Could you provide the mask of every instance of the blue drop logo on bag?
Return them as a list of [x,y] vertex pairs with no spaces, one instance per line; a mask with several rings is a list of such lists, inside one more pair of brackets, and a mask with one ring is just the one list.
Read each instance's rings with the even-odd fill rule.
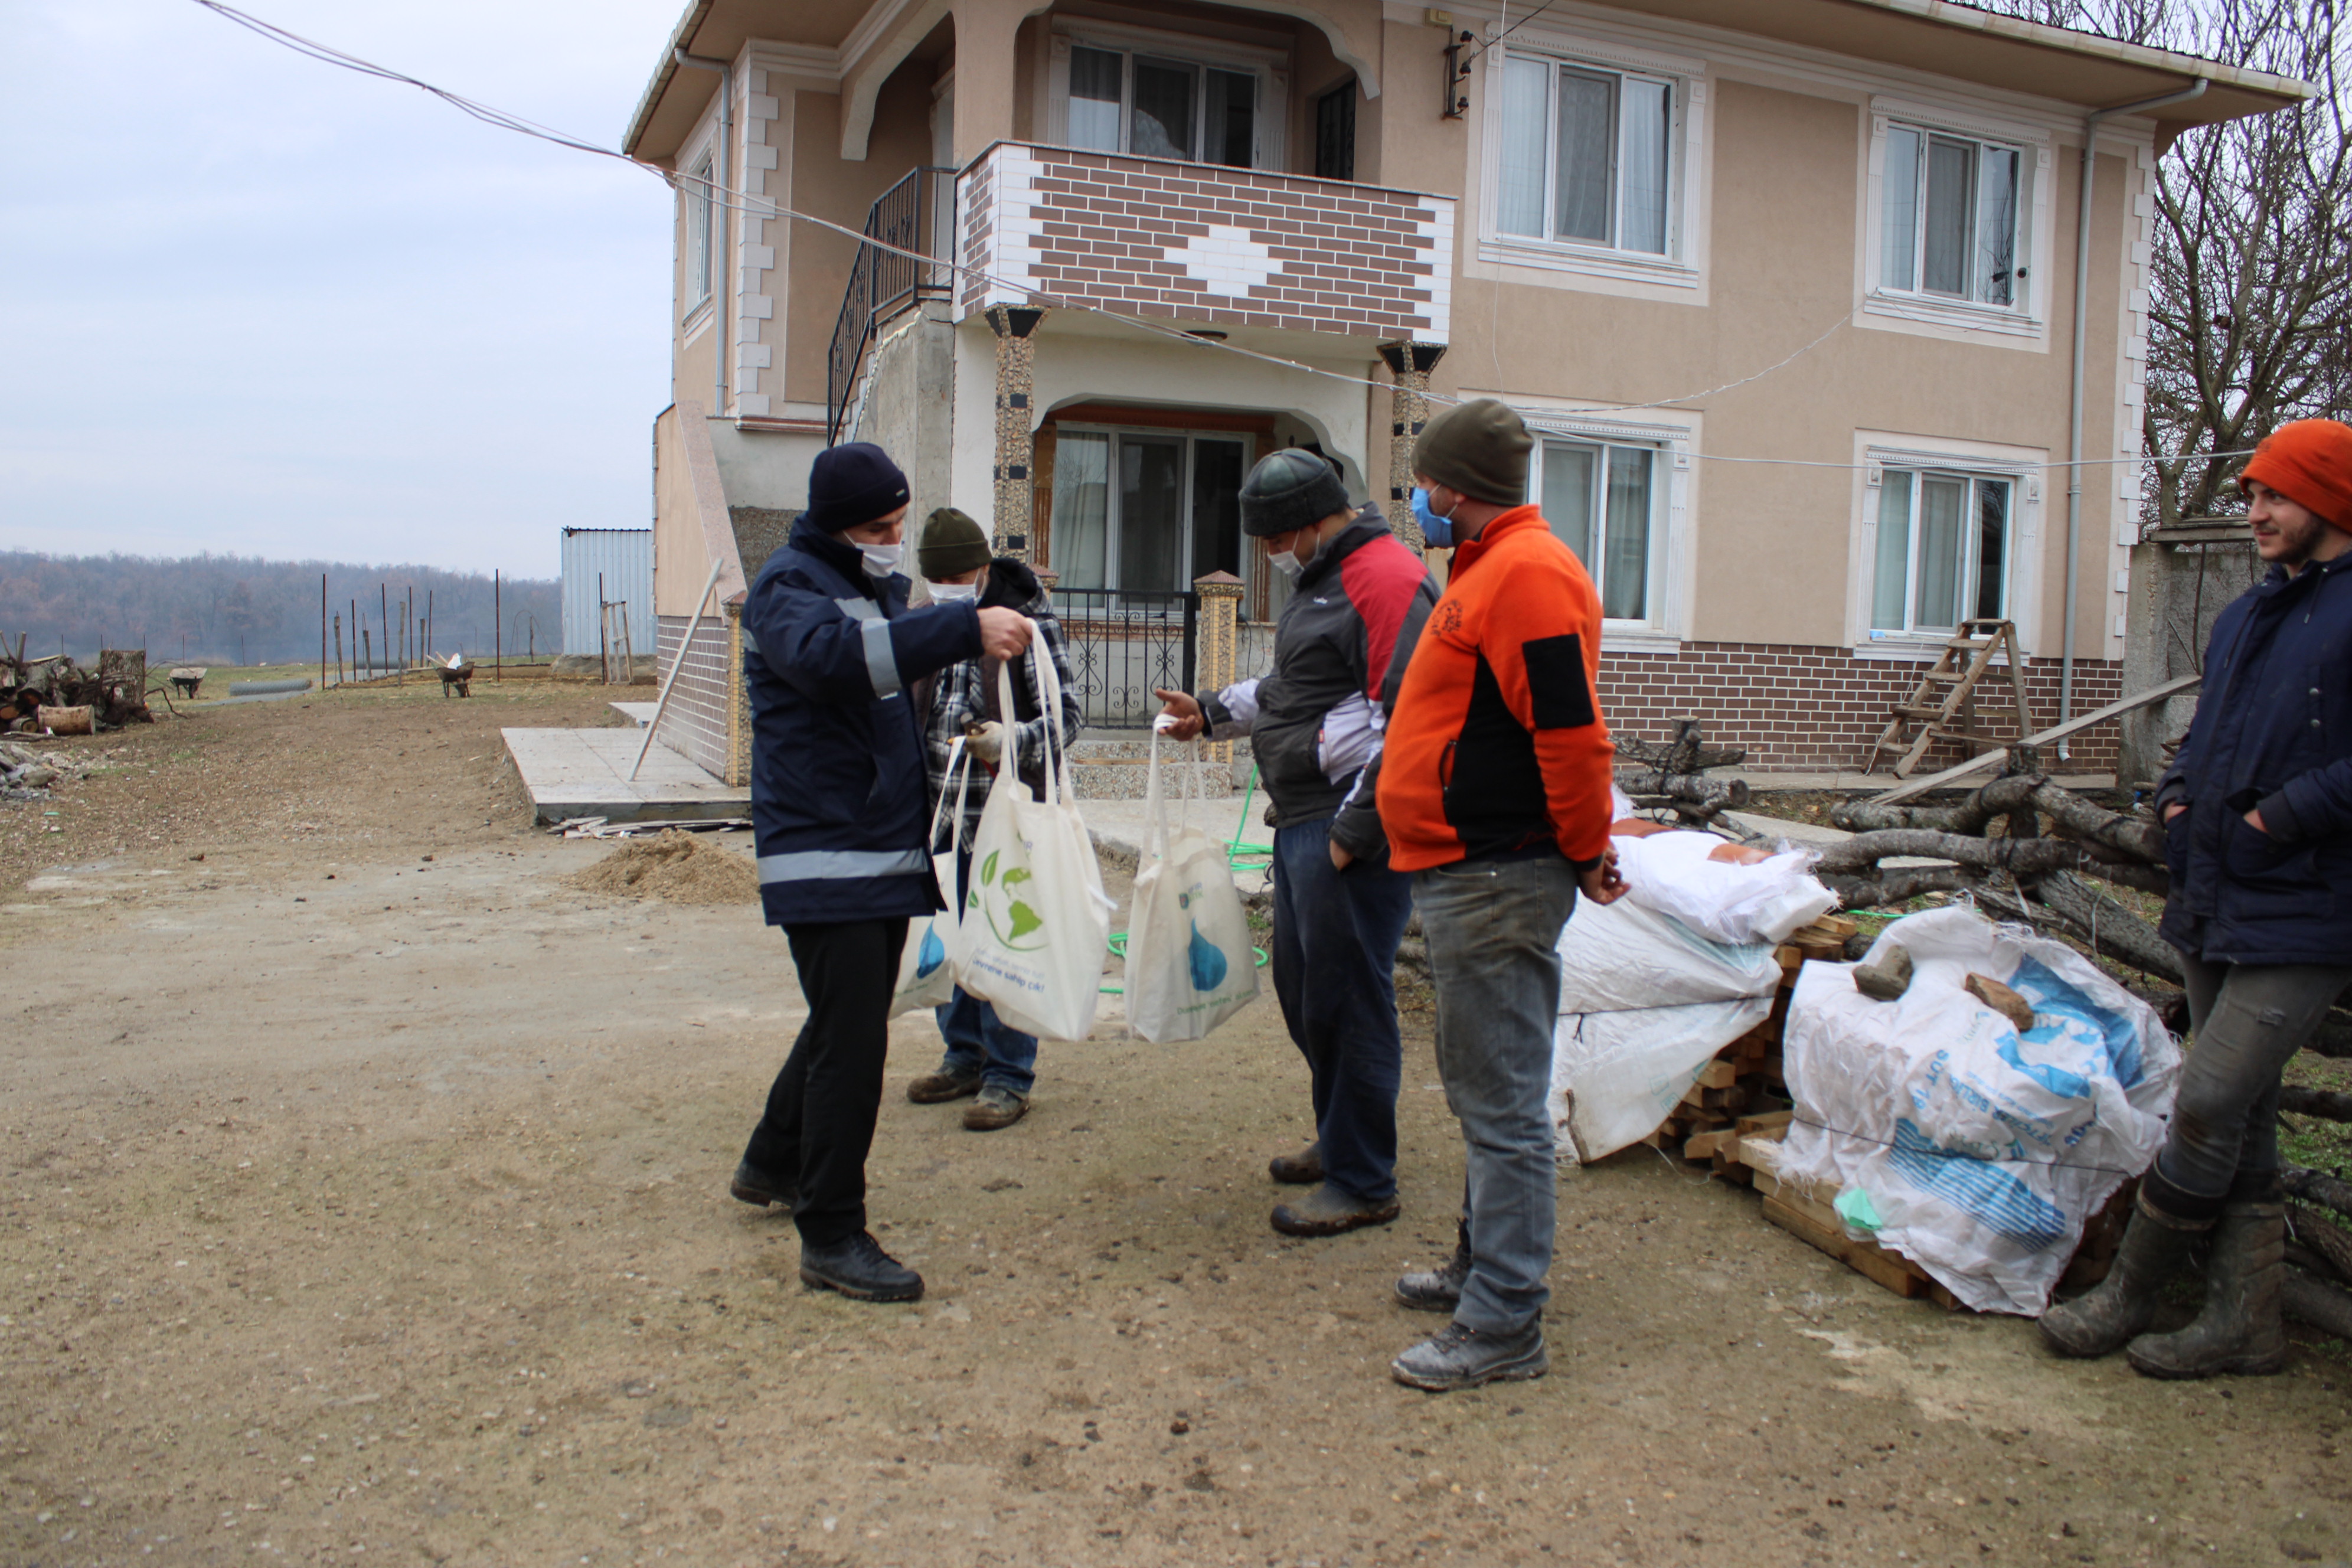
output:
[[918,957],[917,974],[918,979],[927,978],[937,971],[946,960],[946,951],[932,923],[926,921]]
[[1228,972],[1228,960],[1217,946],[1204,938],[1194,921],[1188,951],[1191,982],[1196,991],[1213,992],[1224,982]]

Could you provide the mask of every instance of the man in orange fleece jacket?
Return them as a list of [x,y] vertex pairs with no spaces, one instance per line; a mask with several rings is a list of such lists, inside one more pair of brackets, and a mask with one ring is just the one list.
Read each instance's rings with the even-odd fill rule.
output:
[[1622,892],[1609,837],[1612,746],[1595,698],[1602,616],[1586,571],[1525,497],[1531,439],[1519,417],[1501,403],[1481,398],[1432,419],[1416,446],[1413,468],[1433,514],[1450,519],[1456,545],[1450,579],[1405,675],[1381,761],[1376,796],[1396,869],[1410,871],[1437,995],[1436,1053],[1442,1080],[1465,1137],[1465,1202],[1456,1254],[1440,1268],[1404,1275],[1396,1294],[1406,1306],[1452,1312],[1452,1324],[1391,1363],[1399,1382],[1434,1392],[1544,1375],[1549,1365],[1541,1326],[1555,1223],[1555,1142],[1547,1107],[1559,978],[1557,942],[1579,893],[1605,905]]

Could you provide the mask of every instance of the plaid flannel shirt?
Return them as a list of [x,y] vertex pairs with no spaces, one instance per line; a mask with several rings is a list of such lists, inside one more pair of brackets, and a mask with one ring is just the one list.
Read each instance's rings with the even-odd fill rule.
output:
[[[946,774],[951,744],[970,728],[992,719],[999,698],[992,659],[964,660],[940,671],[931,682],[925,732],[930,800],[935,810],[949,783]],[[1077,735],[1083,721],[1061,626],[1049,598],[1024,567],[1015,579],[1001,563],[992,563],[982,600],[982,606],[1016,608],[1037,624],[1041,640],[1051,656],[1061,688],[1061,721],[1054,740],[1064,747]],[[1030,661],[1024,656],[1014,668],[1016,704],[1024,695],[1042,717],[1005,726],[1013,742],[1013,756],[992,769],[975,763],[966,796],[964,831],[967,845],[976,829],[995,774],[1006,766],[1042,770],[1045,740],[1043,704]],[[946,847],[953,826],[943,821],[935,853]]]

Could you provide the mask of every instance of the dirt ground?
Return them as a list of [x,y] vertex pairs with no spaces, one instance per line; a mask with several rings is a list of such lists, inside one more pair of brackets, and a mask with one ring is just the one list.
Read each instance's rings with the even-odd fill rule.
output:
[[2299,1342],[2285,1376],[2215,1386],[2153,1384],[2121,1363],[2054,1363],[2027,1323],[1902,1302],[1760,1220],[1754,1194],[1689,1175],[1646,1149],[1563,1177],[1549,1379],[1435,1398],[1391,1384],[1386,1361],[1437,1323],[1391,1304],[1390,1280],[1448,1247],[1462,1155],[1432,1069],[1427,1015],[1408,1015],[1401,1222],[1333,1241],[1276,1237],[1264,1159],[1307,1135],[1304,1072],[1265,1000],[1202,1045],[1048,1044],[1034,1113],[1015,1129],[981,1136],[901,1092],[938,1049],[928,1020],[900,1019],[871,1174],[877,1233],[929,1280],[920,1305],[873,1308],[801,1289],[789,1222],[729,1201],[724,1183],[801,1010],[783,942],[747,906],[698,908],[593,896],[561,881],[610,848],[534,834],[499,753],[499,724],[603,722],[602,691],[483,686],[464,704],[417,689],[223,708],[79,744],[113,765],[47,805],[0,805],[0,1020],[9,1091],[0,1115],[0,1563],[2262,1563],[2343,1561],[2352,1540],[2352,1361],[2337,1344]]

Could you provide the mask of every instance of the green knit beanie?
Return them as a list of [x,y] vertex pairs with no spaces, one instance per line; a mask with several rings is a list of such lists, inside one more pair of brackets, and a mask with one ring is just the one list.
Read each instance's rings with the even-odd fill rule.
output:
[[990,565],[992,558],[988,537],[975,520],[958,509],[944,507],[932,511],[923,526],[917,552],[919,570],[925,578],[936,581]]
[[1493,399],[1477,399],[1445,410],[1430,420],[1417,441],[1412,459],[1412,469],[1477,501],[1512,508],[1525,503],[1532,439],[1521,418],[1505,404]]

